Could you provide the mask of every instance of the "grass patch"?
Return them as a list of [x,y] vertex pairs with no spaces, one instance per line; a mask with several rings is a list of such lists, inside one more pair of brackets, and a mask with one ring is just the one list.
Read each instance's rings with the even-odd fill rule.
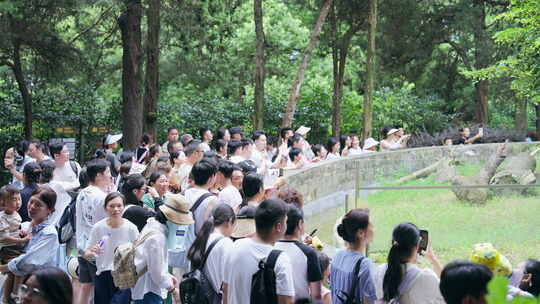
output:
[[[394,227],[401,222],[411,222],[422,228],[429,230],[435,251],[441,260],[446,263],[452,260],[468,258],[473,244],[481,242],[490,242],[515,265],[529,257],[540,259],[540,226],[537,218],[540,213],[540,201],[538,196],[494,197],[484,205],[476,205],[458,201],[450,190],[394,190],[379,192],[371,195],[364,201],[360,202],[361,207],[369,207],[375,227],[375,239],[370,248],[370,255],[378,262],[384,262],[391,242],[391,234]],[[332,245],[332,232],[337,218],[344,214],[346,208],[342,206],[311,217],[306,222],[306,231],[319,228],[318,236],[324,241]],[[459,174],[474,175],[480,166],[459,166]],[[435,181],[429,178],[409,182],[404,185],[436,185]],[[354,206],[353,202],[348,206]]]

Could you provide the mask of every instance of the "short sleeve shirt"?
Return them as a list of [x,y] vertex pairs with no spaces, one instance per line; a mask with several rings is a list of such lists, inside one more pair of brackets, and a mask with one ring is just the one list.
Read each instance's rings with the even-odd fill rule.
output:
[[[274,247],[270,245],[256,242],[250,238],[246,238],[235,241],[229,253],[225,273],[225,278],[224,282],[229,285],[228,303],[243,304],[249,304],[250,301],[252,277],[258,270],[259,261],[266,259]],[[278,295],[295,297],[295,292],[290,259],[286,254],[281,253],[278,258],[274,269],[276,276],[276,292]]]
[[0,247],[8,246],[15,244],[9,243],[1,242],[2,239],[9,236],[13,237],[17,237],[19,235],[21,222],[22,221],[21,217],[17,212],[13,212],[13,214],[6,214],[3,210],[0,214]]
[[364,257],[362,254],[356,251],[346,250],[342,250],[335,254],[331,267],[331,272],[329,277],[332,295],[332,304],[342,304],[347,299],[346,295],[351,291],[353,281],[357,281],[356,295],[354,295],[355,299],[362,299],[366,297],[368,301],[373,302],[377,299],[373,273],[374,267],[372,261],[368,258],[364,258],[361,263],[360,270],[356,278],[353,272],[356,265],[359,259]]
[[276,249],[282,250],[290,258],[293,272],[293,278],[295,290],[295,295],[297,299],[306,298],[310,298],[309,289],[309,283],[323,280],[322,279],[322,273],[319,260],[316,251],[312,248],[298,241],[281,240],[275,244]]

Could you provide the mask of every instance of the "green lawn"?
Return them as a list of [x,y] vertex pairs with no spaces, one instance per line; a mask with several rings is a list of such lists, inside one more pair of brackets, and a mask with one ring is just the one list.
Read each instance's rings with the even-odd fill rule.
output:
[[[483,205],[475,205],[458,201],[450,190],[396,190],[379,192],[369,196],[367,201],[362,201],[359,205],[369,207],[375,227],[375,239],[370,248],[370,256],[378,262],[384,262],[390,243],[392,230],[399,222],[411,222],[422,228],[429,230],[435,251],[444,263],[456,259],[468,258],[472,244],[479,242],[491,242],[499,251],[507,256],[514,265],[529,257],[540,258],[540,195],[524,197],[495,197]],[[306,224],[306,231],[319,228],[319,237],[325,242],[332,244],[332,232],[336,219],[344,213],[344,206],[307,219]],[[479,166],[468,166],[459,168],[461,174],[471,175],[478,171]],[[410,182],[404,185],[434,185],[434,181],[430,178]],[[348,206],[354,206],[353,202]]]

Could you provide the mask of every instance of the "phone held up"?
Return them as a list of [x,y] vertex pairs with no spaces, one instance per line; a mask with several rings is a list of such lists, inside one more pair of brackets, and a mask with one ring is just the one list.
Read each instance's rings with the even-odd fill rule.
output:
[[420,230],[420,244],[418,249],[418,253],[421,254],[422,254],[422,252],[427,250],[429,239],[429,234],[427,230]]

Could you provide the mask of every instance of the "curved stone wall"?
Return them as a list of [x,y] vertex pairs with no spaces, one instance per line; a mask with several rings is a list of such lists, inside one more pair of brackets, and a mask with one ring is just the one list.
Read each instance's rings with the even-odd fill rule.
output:
[[[295,188],[304,195],[306,204],[319,200],[341,191],[347,191],[354,189],[357,175],[361,186],[365,186],[373,184],[387,178],[392,178],[399,174],[408,174],[428,166],[440,159],[451,154],[455,155],[457,159],[468,162],[477,163],[488,158],[495,153],[499,144],[475,144],[477,145],[455,146],[448,147],[442,146],[418,148],[366,154],[346,157],[316,164],[305,169],[287,171],[286,174],[288,187]],[[532,145],[539,145],[540,141],[533,143],[509,143],[508,151],[522,151]]]

